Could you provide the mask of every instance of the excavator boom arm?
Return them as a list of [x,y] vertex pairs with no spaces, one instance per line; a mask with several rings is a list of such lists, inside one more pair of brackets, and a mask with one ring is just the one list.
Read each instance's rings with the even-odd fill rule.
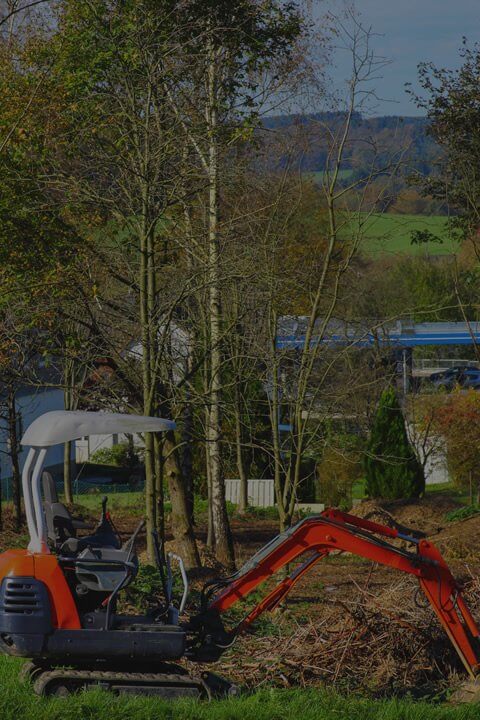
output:
[[[282,580],[243,620],[232,634],[245,630],[263,611],[274,609],[304,574],[322,559],[335,552],[348,552],[417,577],[421,587],[469,674],[474,677],[480,669],[480,660],[477,648],[479,630],[461,595],[460,590],[448,566],[438,550],[430,541],[413,537],[398,530],[330,508],[319,515],[308,517],[278,536],[259,551],[217,592],[218,586],[211,588],[211,596],[205,616],[217,617],[253,591],[266,580],[283,567],[295,561],[306,553],[310,553],[301,565],[296,566],[292,573]],[[397,538],[416,544],[416,552],[412,552],[391,544],[390,540]]]

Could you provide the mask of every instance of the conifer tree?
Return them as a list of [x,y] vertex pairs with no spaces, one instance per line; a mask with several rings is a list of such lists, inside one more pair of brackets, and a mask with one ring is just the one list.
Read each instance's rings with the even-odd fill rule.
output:
[[372,428],[365,455],[366,490],[369,497],[392,499],[418,497],[422,495],[425,489],[425,480],[423,470],[409,441],[406,431],[404,417],[394,389],[392,387],[385,389],[381,396]]

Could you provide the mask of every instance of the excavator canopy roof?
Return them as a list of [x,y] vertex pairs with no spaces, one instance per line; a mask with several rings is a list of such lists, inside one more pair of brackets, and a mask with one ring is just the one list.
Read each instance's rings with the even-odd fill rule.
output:
[[164,432],[175,428],[175,422],[164,419],[147,416],[101,412],[75,411],[51,411],[42,415],[32,422],[24,434],[22,440],[22,445],[43,448],[77,439],[88,435],[121,433]]

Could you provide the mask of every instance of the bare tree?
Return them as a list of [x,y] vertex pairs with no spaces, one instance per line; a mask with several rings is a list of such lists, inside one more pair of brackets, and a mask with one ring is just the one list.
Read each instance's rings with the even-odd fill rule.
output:
[[[205,427],[206,431],[209,498],[212,523],[212,534],[218,556],[228,567],[234,564],[233,545],[226,508],[224,474],[222,455],[222,409],[224,381],[223,345],[225,336],[225,320],[222,305],[222,287],[225,281],[225,265],[223,259],[225,226],[221,218],[221,194],[224,187],[226,162],[233,146],[242,138],[242,128],[251,123],[261,100],[258,88],[258,73],[267,66],[273,67],[278,56],[289,57],[301,30],[301,19],[294,8],[275,3],[259,6],[246,0],[240,3],[222,2],[205,15],[202,10],[198,18],[195,37],[190,43],[191,54],[180,83],[167,89],[169,101],[201,172],[205,186],[206,239],[203,254],[203,266],[208,285],[205,334],[208,349],[204,375],[207,384]],[[277,74],[272,70],[271,78]]]
[[[369,176],[350,183],[339,183],[341,172],[351,152],[353,118],[374,96],[370,84],[384,64],[384,60],[376,57],[371,47],[372,30],[364,27],[353,13],[347,12],[347,22],[336,19],[337,32],[352,58],[352,70],[344,102],[333,120],[316,120],[315,137],[321,134],[328,149],[320,192],[317,198],[320,236],[316,244],[311,237],[308,260],[302,257],[296,268],[292,262],[283,277],[279,271],[289,251],[288,237],[292,232],[292,223],[309,184],[301,178],[294,179],[299,150],[283,148],[280,155],[291,158],[277,174],[277,189],[269,192],[270,211],[268,223],[264,223],[260,283],[267,289],[263,296],[268,341],[263,348],[269,393],[275,487],[281,527],[287,527],[291,522],[302,478],[302,465],[309,450],[322,433],[322,422],[330,415],[333,396],[329,383],[333,369],[348,348],[343,347],[332,353],[330,337],[339,321],[337,315],[345,281],[362,241],[366,222],[387,189],[387,183],[378,190],[377,202],[367,201],[367,189],[379,175],[390,177],[400,165],[402,155],[385,160],[374,147]],[[292,343],[282,344],[282,333],[297,336],[297,350],[292,349]],[[298,318],[287,317],[295,306],[301,308]]]

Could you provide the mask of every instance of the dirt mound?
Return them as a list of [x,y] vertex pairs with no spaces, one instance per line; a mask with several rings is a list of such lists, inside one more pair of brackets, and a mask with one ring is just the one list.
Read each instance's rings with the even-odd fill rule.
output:
[[352,512],[361,517],[372,520],[391,527],[401,526],[402,530],[418,531],[418,533],[433,536],[440,533],[447,524],[446,513],[459,507],[459,503],[450,497],[439,495],[428,495],[418,500],[372,501],[365,501],[356,506]]
[[[418,696],[439,695],[465,680],[465,671],[455,651],[414,578],[350,555],[344,555],[319,564],[297,586],[288,600],[284,611],[265,616],[258,621],[256,634],[239,637],[234,647],[212,669],[247,687],[267,686],[316,686],[325,684],[383,696],[409,694]],[[444,554],[464,589],[463,594],[475,618],[480,618],[480,583],[477,579],[480,568],[480,516],[457,522],[447,522],[446,514],[459,506],[455,499],[435,494],[418,501],[364,502],[354,510],[355,514],[389,526],[429,534]]]
[[480,515],[476,515],[467,519],[451,522],[447,522],[442,530],[435,536],[434,541],[437,546],[448,561],[452,563],[459,561],[463,564],[466,563],[471,564],[480,562]]
[[453,521],[447,521],[447,514],[462,506],[456,500],[448,496],[436,495],[429,495],[417,501],[364,501],[351,512],[359,516],[390,527],[394,527],[406,533],[419,537],[425,535],[431,538],[447,561],[452,564],[452,570],[457,573],[467,563],[480,564],[480,514],[464,519]]

